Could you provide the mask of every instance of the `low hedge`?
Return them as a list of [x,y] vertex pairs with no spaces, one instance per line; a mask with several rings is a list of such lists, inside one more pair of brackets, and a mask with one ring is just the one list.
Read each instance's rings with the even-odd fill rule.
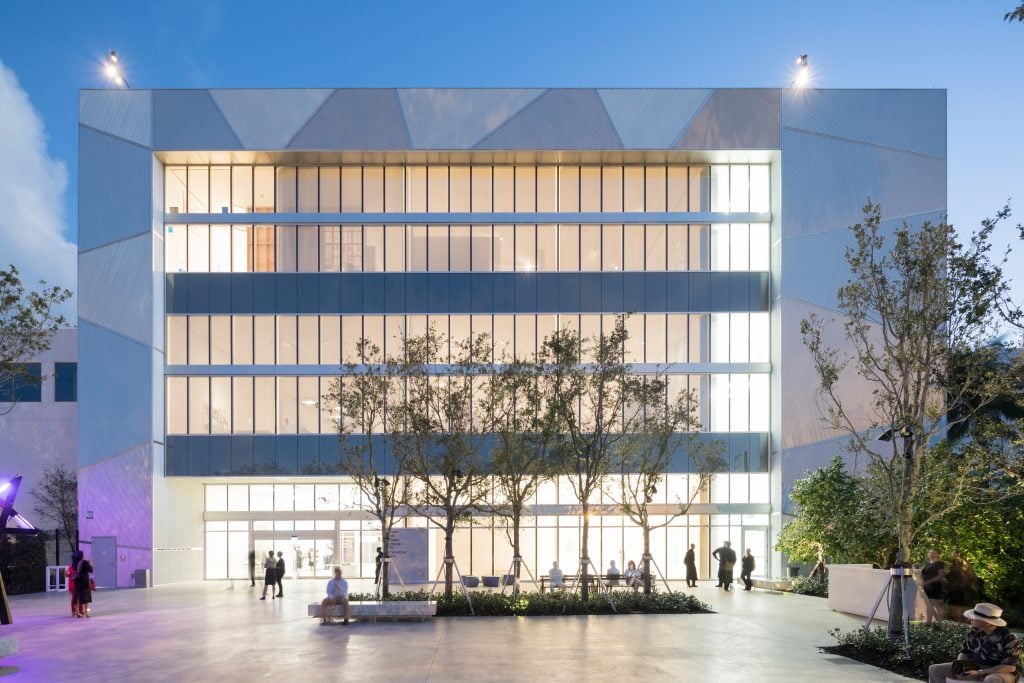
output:
[[904,658],[904,642],[902,638],[894,641],[889,639],[886,627],[863,628],[843,633],[838,628],[828,631],[838,642],[838,646],[823,648],[829,652],[844,656],[906,676],[924,680],[928,680],[928,669],[931,664],[952,661],[957,655],[970,627],[965,624],[946,621],[931,625],[916,623],[910,624],[910,659]]
[[[675,614],[706,613],[711,611],[709,606],[690,595],[678,592],[671,593],[653,592],[649,594],[628,590],[591,593],[586,604],[578,593],[560,592],[520,592],[515,600],[512,595],[498,592],[470,591],[473,610],[471,614],[466,595],[460,591],[456,593],[447,601],[425,590],[393,593],[386,600],[411,601],[437,600],[437,616],[523,616],[648,613],[668,613]],[[370,594],[352,594],[351,600],[375,600],[374,596]]]
[[792,580],[792,593],[817,597],[828,597],[828,579],[820,575],[812,577],[797,577]]

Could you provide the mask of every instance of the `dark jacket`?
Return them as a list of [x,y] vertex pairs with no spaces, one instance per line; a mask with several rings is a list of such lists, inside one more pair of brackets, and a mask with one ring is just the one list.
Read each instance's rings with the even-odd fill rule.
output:
[[277,560],[276,567],[276,571],[278,579],[283,578],[286,572],[286,565],[283,557]]
[[752,572],[755,568],[755,558],[752,556],[745,556],[741,559],[742,573],[748,574]]

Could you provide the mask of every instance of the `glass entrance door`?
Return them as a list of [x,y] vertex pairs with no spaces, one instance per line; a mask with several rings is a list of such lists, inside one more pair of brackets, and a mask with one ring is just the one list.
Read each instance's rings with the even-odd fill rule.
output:
[[257,575],[263,577],[263,564],[268,552],[272,550],[276,559],[278,552],[283,552],[283,558],[286,563],[286,578],[329,578],[332,573],[332,567],[335,560],[335,540],[332,534],[311,534],[283,536],[279,533],[266,533],[254,532],[254,538],[257,560]]
[[755,559],[755,569],[753,575],[766,577],[770,576],[768,564],[768,530],[764,527],[743,527],[743,541],[742,548],[738,550],[737,554],[741,556],[745,554],[747,548],[750,549]]

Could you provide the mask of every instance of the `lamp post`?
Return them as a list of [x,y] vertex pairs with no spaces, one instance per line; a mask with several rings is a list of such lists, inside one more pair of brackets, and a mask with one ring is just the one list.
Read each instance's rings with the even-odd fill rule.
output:
[[796,60],[797,70],[792,83],[792,87],[799,89],[805,88],[809,85],[810,79],[810,73],[807,54],[800,54]]
[[104,72],[108,79],[117,85],[126,89],[132,89],[124,76],[120,61],[116,51],[111,51],[108,56],[104,64]]

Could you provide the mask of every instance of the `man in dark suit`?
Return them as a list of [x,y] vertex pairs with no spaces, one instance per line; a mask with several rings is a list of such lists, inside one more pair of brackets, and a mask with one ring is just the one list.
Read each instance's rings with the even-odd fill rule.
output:
[[744,590],[748,591],[752,591],[752,584],[751,577],[752,573],[755,568],[755,560],[750,549],[748,548],[741,560],[741,574],[740,578],[744,582],[745,586]]
[[248,554],[248,563],[251,582],[251,586],[255,588],[255,574],[256,554],[255,549],[251,549]]
[[286,572],[286,564],[283,558],[283,551],[278,551],[278,557],[276,565],[277,587],[278,591],[276,597],[283,597],[283,578]]
[[715,550],[711,555],[719,561],[719,567],[718,576],[719,582],[716,587],[723,587],[728,592],[733,579],[733,568],[736,562],[737,558],[735,551],[731,549],[731,541],[725,541],[722,547]]

